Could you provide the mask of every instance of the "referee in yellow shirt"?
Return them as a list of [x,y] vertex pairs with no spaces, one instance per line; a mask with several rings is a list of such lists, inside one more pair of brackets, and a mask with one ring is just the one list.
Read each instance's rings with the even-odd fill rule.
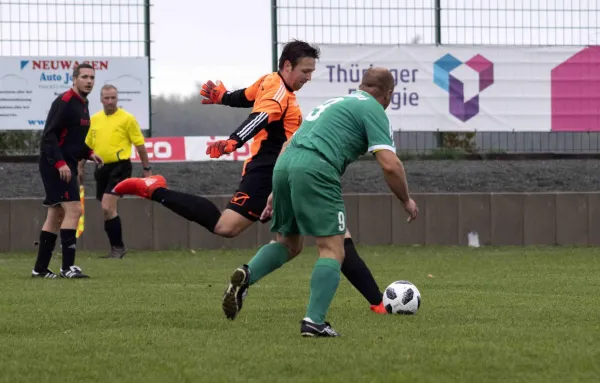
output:
[[[101,203],[104,215],[104,227],[111,246],[111,252],[104,258],[122,258],[127,251],[122,238],[122,230],[120,218],[117,211],[117,204],[120,196],[113,193],[112,189],[121,181],[131,177],[132,173],[132,164],[130,159],[132,144],[136,147],[143,166],[143,177],[152,175],[142,133],[138,123],[132,114],[117,106],[118,100],[118,91],[115,86],[108,84],[101,87],[101,102],[103,106],[103,110],[96,113],[91,117],[91,125],[85,141],[88,146],[104,160],[104,166],[96,169],[94,175],[96,182],[96,197]],[[82,170],[84,162],[80,163],[80,174],[83,174]]]

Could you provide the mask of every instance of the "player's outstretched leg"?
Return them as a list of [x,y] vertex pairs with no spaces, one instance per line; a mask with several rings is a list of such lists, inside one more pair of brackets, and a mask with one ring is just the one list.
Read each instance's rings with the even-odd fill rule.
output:
[[146,178],[138,178],[134,177],[128,178],[120,182],[113,188],[113,192],[122,195],[135,195],[144,198],[150,199],[153,193],[159,188],[167,188],[167,183],[163,176],[159,175],[154,175]]
[[320,258],[317,260],[311,276],[309,302],[305,318],[301,322],[301,335],[307,337],[336,337],[341,335],[334,330],[329,323],[324,321],[340,281],[341,267],[344,258],[343,241],[344,235],[337,235],[329,237],[317,237],[316,243]]
[[243,299],[247,296],[248,287],[264,277],[282,266],[291,259],[300,253],[302,246],[302,238],[296,235],[285,237],[278,235],[277,241],[263,246],[250,261],[248,264],[237,268],[231,276],[229,285],[225,291],[222,301],[222,308],[226,317],[231,320],[235,319],[242,307]]
[[370,309],[374,312],[380,314],[387,314],[382,300],[383,295],[370,270],[358,253],[349,232],[347,230],[344,241],[344,250],[345,254],[344,261],[341,267],[341,271],[348,280],[365,298],[370,304]]
[[213,232],[221,216],[221,212],[216,205],[206,198],[173,190],[167,189],[167,183],[164,177],[160,175],[155,175],[145,178],[129,178],[117,184],[113,190],[115,193],[123,195],[134,195],[158,202],[175,213],[191,221],[201,225],[211,232]]

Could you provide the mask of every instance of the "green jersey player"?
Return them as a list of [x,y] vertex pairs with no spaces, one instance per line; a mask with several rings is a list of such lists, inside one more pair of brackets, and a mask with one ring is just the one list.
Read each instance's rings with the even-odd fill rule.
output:
[[301,252],[304,236],[315,236],[319,256],[311,277],[309,302],[306,316],[301,322],[301,335],[306,336],[321,336],[332,337],[340,335],[324,320],[340,280],[340,270],[344,257],[343,241],[346,230],[346,216],[341,190],[340,179],[347,166],[365,152],[373,152],[383,171],[384,177],[391,190],[402,202],[411,222],[417,217],[418,209],[414,201],[410,198],[404,169],[396,154],[389,121],[385,112],[390,103],[394,87],[394,80],[390,71],[383,68],[371,68],[365,72],[358,92],[331,99],[317,107],[310,113],[277,160],[273,175],[273,190],[262,217],[273,216],[271,231],[277,233],[277,241],[262,247],[251,261],[235,270],[223,298],[223,310],[228,318],[235,318],[241,307],[249,286],[278,268]]

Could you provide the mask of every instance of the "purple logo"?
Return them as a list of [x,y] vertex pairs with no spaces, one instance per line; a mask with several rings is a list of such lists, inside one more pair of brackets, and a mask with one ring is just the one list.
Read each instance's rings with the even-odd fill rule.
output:
[[479,113],[479,93],[494,83],[493,63],[482,56],[478,54],[464,63],[459,60],[450,54],[446,54],[434,63],[434,83],[449,93],[449,112],[464,123]]

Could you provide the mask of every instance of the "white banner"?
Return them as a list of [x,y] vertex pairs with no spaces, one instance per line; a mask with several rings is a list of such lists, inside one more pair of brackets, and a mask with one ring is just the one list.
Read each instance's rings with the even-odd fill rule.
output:
[[363,72],[371,66],[381,66],[391,69],[397,84],[387,112],[395,130],[416,131],[579,131],[600,130],[600,47],[504,47],[484,46],[462,47],[454,46],[320,45],[321,57],[312,78],[296,95],[305,116],[315,107],[330,98],[348,93],[358,88]]
[[88,95],[90,116],[103,109],[100,100],[100,90],[104,84],[111,84],[119,89],[119,105],[134,115],[143,129],[149,129],[148,58],[82,57],[39,57],[0,57],[0,130],[39,130],[44,128],[46,116],[52,103],[57,96],[73,86],[72,73],[77,63],[88,62],[95,68],[95,85],[92,93]]

